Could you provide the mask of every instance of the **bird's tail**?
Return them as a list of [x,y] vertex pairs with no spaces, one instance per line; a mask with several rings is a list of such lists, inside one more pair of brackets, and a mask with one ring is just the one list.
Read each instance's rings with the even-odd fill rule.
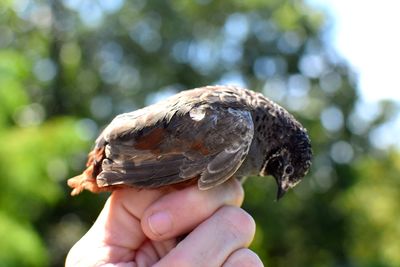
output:
[[96,148],[89,153],[85,171],[81,174],[72,178],[68,179],[67,183],[69,187],[73,189],[71,193],[72,196],[78,195],[85,189],[90,191],[94,193],[102,192],[103,191],[107,191],[107,189],[98,186],[96,180],[97,175],[101,172],[101,163],[104,156],[104,147]]

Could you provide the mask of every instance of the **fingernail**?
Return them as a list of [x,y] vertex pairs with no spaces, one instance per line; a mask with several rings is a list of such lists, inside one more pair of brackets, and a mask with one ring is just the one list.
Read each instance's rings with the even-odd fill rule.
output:
[[171,217],[169,213],[164,211],[160,211],[160,212],[153,213],[149,218],[148,216],[148,223],[151,231],[156,235],[161,236],[172,230],[172,221]]

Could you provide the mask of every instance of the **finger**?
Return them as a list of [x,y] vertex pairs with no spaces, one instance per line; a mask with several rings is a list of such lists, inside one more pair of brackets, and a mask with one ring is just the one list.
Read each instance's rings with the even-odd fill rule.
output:
[[109,262],[128,261],[134,257],[134,251],[143,243],[146,238],[142,231],[140,223],[140,217],[148,206],[165,192],[158,190],[140,190],[132,188],[122,188],[124,189],[115,190],[109,198],[96,221],[89,231],[74,246],[69,253],[67,259],[68,266],[75,266],[77,262],[86,262],[78,266],[91,266],[90,262],[95,261]]
[[241,248],[246,247],[250,244],[254,236],[255,230],[255,224],[253,219],[241,208],[230,206],[225,206],[220,209],[211,217],[205,221],[196,228],[156,265],[157,267],[168,266],[192,266],[197,267],[206,266],[210,267],[215,266],[221,266],[233,252]]
[[123,188],[125,189],[115,190],[110,197],[92,228],[96,236],[101,239],[104,244],[118,246],[133,249],[138,248],[145,238],[141,229],[140,222],[140,218],[145,210],[149,205],[163,194],[163,192],[159,190],[140,190],[133,188]]
[[237,250],[231,254],[222,266],[223,267],[262,267],[264,266],[262,262],[256,253],[247,248],[242,248],[238,250]]
[[209,190],[202,191],[198,189],[196,185],[177,191],[172,192],[163,196],[152,204],[145,212],[141,222],[144,233],[152,240],[165,240],[170,238],[179,236],[191,230],[196,226],[209,217],[219,208],[224,205],[240,206],[242,204],[244,195],[242,186],[236,179],[232,179],[222,185]]

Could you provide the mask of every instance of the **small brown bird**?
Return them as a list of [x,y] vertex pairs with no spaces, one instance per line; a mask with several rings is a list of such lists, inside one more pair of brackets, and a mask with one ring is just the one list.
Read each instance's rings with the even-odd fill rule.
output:
[[155,188],[190,181],[197,181],[199,189],[205,190],[221,184],[231,177],[241,178],[252,175],[266,176],[272,174],[278,185],[277,199],[281,198],[288,189],[294,187],[307,172],[311,164],[312,152],[309,138],[306,130],[294,117],[281,107],[259,93],[232,86],[208,86],[181,92],[163,101],[132,112],[119,115],[108,125],[97,139],[94,148],[89,154],[86,170],[80,175],[68,180],[68,185],[73,189],[71,194],[76,195],[85,189],[93,192],[108,191],[121,186],[131,186],[141,188]]

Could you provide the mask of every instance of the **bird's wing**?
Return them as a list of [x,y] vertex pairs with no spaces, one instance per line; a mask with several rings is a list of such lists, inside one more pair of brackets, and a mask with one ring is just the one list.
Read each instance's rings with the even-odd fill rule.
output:
[[166,112],[153,111],[154,115],[148,110],[143,115],[118,120],[107,127],[97,141],[97,147],[105,146],[105,157],[102,161],[101,170],[97,177],[97,183],[102,186],[125,184],[146,188],[152,188],[177,183],[197,177],[200,189],[207,189],[223,182],[232,176],[242,164],[248,152],[253,136],[253,122],[249,111],[214,105],[201,105],[180,110]]

